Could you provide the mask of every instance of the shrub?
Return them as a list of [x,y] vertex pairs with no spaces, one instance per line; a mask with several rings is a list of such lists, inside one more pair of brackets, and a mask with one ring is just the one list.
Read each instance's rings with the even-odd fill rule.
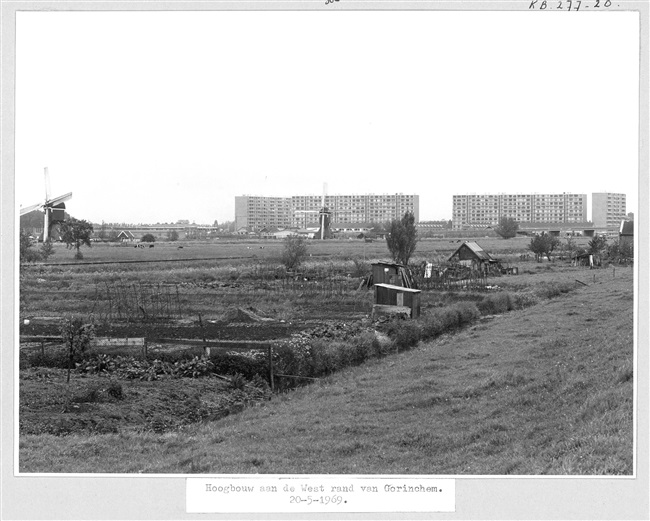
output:
[[334,341],[323,339],[316,339],[312,341],[311,357],[312,375],[317,376],[330,374],[335,371],[341,368],[339,354],[340,347]]
[[480,314],[479,310],[475,304],[465,303],[460,303],[455,306],[458,311],[459,315],[459,325],[462,326],[469,324],[473,322],[479,318]]
[[69,363],[67,352],[62,349],[48,349],[42,355],[40,351],[30,355],[27,358],[28,365],[35,367],[45,367],[66,369],[68,367]]
[[213,353],[210,358],[213,365],[213,372],[219,374],[224,374],[233,375],[238,373],[247,378],[252,378],[256,375],[267,374],[268,368],[266,353],[252,353],[248,354],[230,353]]
[[247,381],[245,377],[240,373],[236,373],[230,378],[229,387],[235,390],[242,390],[246,387]]
[[494,294],[488,295],[481,300],[477,305],[477,306],[481,313],[485,315],[494,314],[500,314],[514,309],[515,307],[514,300],[511,294],[507,292],[502,292]]
[[521,293],[515,293],[513,297],[515,308],[519,309],[523,309],[537,304],[539,301],[538,297],[534,294],[529,292],[523,292]]
[[426,315],[421,319],[422,325],[422,336],[426,339],[430,338],[434,338],[442,334],[446,331],[446,326],[443,318],[443,314],[438,312],[434,312],[434,313]]
[[351,360],[353,364],[360,364],[371,358],[381,352],[381,347],[379,341],[373,332],[365,331],[351,339]]
[[354,257],[356,258],[352,258],[353,265],[352,276],[355,277],[365,277],[371,273],[371,267],[370,263],[363,259],[358,257]]
[[308,249],[306,239],[300,236],[288,236],[283,240],[282,262],[289,270],[298,268],[307,255]]
[[214,365],[208,358],[195,356],[194,358],[188,361],[180,362],[176,362],[174,365],[174,376],[196,378],[213,373]]
[[405,349],[417,345],[422,335],[421,324],[413,320],[403,320],[395,319],[390,321],[387,330],[389,336],[399,348]]
[[111,381],[106,391],[109,396],[115,399],[120,400],[124,398],[123,388],[121,383],[115,381]]
[[564,293],[567,293],[575,289],[573,283],[561,282],[552,282],[550,283],[538,286],[535,290],[535,294],[539,297],[543,299],[550,299],[559,296]]
[[464,302],[441,309],[437,309],[430,314],[423,316],[421,320],[421,339],[434,338],[444,333],[452,331],[458,328],[472,323],[477,320],[480,315],[479,310],[475,304]]

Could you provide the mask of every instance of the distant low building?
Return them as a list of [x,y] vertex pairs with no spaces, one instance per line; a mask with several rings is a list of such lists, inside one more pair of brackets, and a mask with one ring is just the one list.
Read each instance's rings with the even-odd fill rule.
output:
[[136,238],[133,233],[129,230],[123,230],[119,232],[117,236],[117,240],[121,242],[132,242],[136,240]]
[[368,225],[364,223],[339,223],[331,226],[331,230],[335,233],[346,235],[357,236],[360,234],[366,235],[372,231],[373,227]]

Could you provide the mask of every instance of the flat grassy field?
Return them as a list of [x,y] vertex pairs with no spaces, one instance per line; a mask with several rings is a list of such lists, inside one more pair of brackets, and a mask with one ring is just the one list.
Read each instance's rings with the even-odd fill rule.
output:
[[[196,259],[211,259],[219,261],[254,262],[279,262],[283,245],[282,240],[240,239],[221,239],[210,241],[155,242],[153,247],[138,248],[136,243],[93,243],[92,247],[82,247],[83,262],[144,261],[178,261]],[[359,239],[349,240],[341,239],[324,241],[314,240],[309,241],[309,253],[316,257],[349,258],[365,258],[369,260],[390,259],[385,240],[375,240],[369,244]],[[524,237],[517,237],[507,240],[492,237],[473,239],[485,250],[497,257],[516,255],[526,252],[531,239]],[[458,248],[464,239],[424,239],[419,242],[414,259],[441,260],[445,259]],[[74,260],[74,250],[70,250],[60,243],[54,243],[55,254],[48,259],[49,264],[81,264]],[[589,238],[576,238],[576,245],[583,247],[588,243]]]
[[[633,471],[633,269],[627,268],[588,270],[530,262],[522,275],[498,278],[498,284],[516,292],[551,287],[559,280],[575,283],[571,292],[549,292],[549,298],[524,309],[486,318],[456,334],[443,336],[407,351],[352,367],[219,420],[191,423],[163,433],[126,430],[104,434],[57,436],[49,434],[20,434],[19,464],[21,472],[119,473],[226,473],[518,475],[631,475]],[[136,384],[122,383],[125,404],[139,393]],[[209,401],[211,395],[198,393],[198,399]]]

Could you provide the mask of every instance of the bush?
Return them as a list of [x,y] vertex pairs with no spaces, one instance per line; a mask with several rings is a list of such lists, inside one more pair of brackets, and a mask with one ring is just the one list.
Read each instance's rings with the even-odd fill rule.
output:
[[461,327],[472,323],[477,320],[480,315],[479,310],[475,304],[469,303],[459,303],[455,305],[436,310],[422,317],[421,321],[421,335],[422,339],[434,338],[444,333],[452,331]]
[[213,353],[210,358],[213,365],[213,372],[219,374],[225,374],[229,375],[240,374],[247,378],[253,378],[257,375],[266,375],[268,371],[268,365],[266,353],[252,353],[249,355],[244,354],[222,353]]
[[564,293],[567,293],[575,289],[573,283],[563,282],[553,282],[547,284],[541,285],[535,289],[535,294],[539,297],[543,299],[550,299],[559,296]]
[[214,365],[208,358],[195,356],[194,358],[188,361],[178,362],[174,364],[173,372],[174,376],[196,378],[208,375],[212,373],[214,369]]
[[112,381],[106,390],[107,394],[111,397],[115,399],[120,400],[124,398],[124,394],[122,384],[116,381]]
[[230,378],[229,387],[234,390],[243,390],[246,386],[248,382],[244,376],[240,373],[236,373]]
[[314,376],[328,375],[340,369],[344,366],[341,354],[344,350],[344,346],[339,342],[334,342],[330,340],[322,339],[316,339],[312,341],[311,350],[311,375]]
[[398,348],[406,349],[417,345],[421,338],[421,329],[419,324],[415,322],[406,322],[403,327],[400,328],[395,336],[394,341]]
[[485,296],[477,305],[478,309],[483,315],[498,314],[513,310],[515,307],[514,300],[511,294],[507,292],[503,292],[494,294]]
[[370,262],[358,257],[352,259],[353,264],[352,277],[364,277],[368,276],[371,272],[371,266]]
[[308,249],[306,239],[300,236],[288,236],[283,240],[282,262],[289,270],[297,268],[303,261],[307,254]]
[[68,367],[69,363],[68,355],[66,351],[62,349],[50,348],[52,349],[47,349],[43,355],[40,351],[27,356],[27,362],[29,366],[36,367],[45,367],[66,369]]
[[515,293],[513,298],[516,309],[523,309],[537,304],[539,301],[538,297],[534,294],[529,292],[525,292],[521,293]]
[[381,356],[381,346],[379,341],[373,332],[365,331],[356,336],[351,339],[352,349],[351,360],[353,364],[360,364],[373,357]]

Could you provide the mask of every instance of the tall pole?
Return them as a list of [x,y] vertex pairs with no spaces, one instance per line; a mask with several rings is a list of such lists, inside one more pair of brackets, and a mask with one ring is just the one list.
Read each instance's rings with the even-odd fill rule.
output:
[[50,181],[49,176],[48,167],[45,167],[44,170],[45,192],[45,209],[43,239],[44,244],[49,240],[49,209],[47,205],[49,201],[50,197]]
[[325,216],[325,196],[327,189],[327,183],[324,183],[323,186],[322,202],[321,207],[321,213],[322,211],[321,220],[321,240],[324,240],[324,236]]

